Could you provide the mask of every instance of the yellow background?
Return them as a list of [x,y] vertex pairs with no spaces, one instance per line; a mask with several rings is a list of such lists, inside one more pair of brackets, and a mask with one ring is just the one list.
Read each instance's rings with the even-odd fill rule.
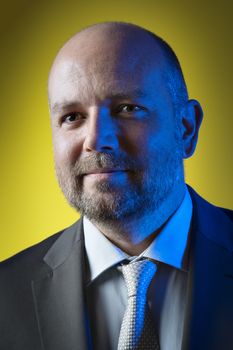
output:
[[77,31],[86,26],[101,21],[119,20],[136,23],[160,35],[171,44],[180,59],[191,97],[199,100],[203,107],[205,116],[196,153],[185,165],[187,180],[199,193],[214,204],[226,207],[232,207],[232,131],[233,119],[231,107],[232,101],[233,23],[231,1],[186,1],[114,0],[103,1],[73,0],[42,0],[35,2],[28,0],[9,0],[1,3],[0,25],[1,69],[1,114],[0,121],[1,139],[1,205],[0,260],[4,259],[69,225],[78,218],[78,214],[68,206],[57,184],[54,171],[46,86],[48,72],[52,61],[57,51],[66,40]]

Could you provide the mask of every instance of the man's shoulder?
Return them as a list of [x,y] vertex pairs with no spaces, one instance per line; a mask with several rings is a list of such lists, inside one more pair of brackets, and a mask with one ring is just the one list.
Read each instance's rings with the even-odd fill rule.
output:
[[222,210],[230,219],[232,222],[233,220],[233,210],[226,208],[218,207],[218,209]]
[[233,220],[233,210],[223,207],[216,205],[210,202],[206,199],[204,198],[192,188],[193,187],[188,186],[189,190],[190,193],[191,191],[191,196],[192,198],[196,203],[199,206],[206,212],[206,210],[208,211],[210,215],[217,214],[215,213],[220,213],[225,216],[226,215],[228,219]]
[[60,231],[53,234],[39,242],[20,251],[6,259],[1,262],[1,264],[9,264],[14,261],[18,261],[19,262],[22,260],[26,260],[33,256],[40,256],[44,254],[46,254],[46,250],[50,248],[50,247],[62,233],[64,229]]
[[189,186],[188,187],[192,199],[193,205],[193,222],[195,229],[199,231],[203,235],[210,240],[220,245],[228,250],[233,251],[233,225],[232,221],[233,215],[233,211],[229,209],[223,208],[215,205],[209,202],[202,197]]
[[35,270],[42,269],[44,264],[43,259],[44,255],[47,253],[50,248],[59,237],[64,230],[61,230],[40,242],[21,251],[5,260],[0,263],[0,280],[3,280],[5,284],[11,283],[15,283],[20,282],[19,277],[23,283],[23,280],[31,279],[35,272]]
[[34,245],[27,248],[8,258],[0,263],[0,275],[5,274],[18,274],[22,273],[26,276],[34,274],[35,270],[38,270],[38,267],[43,268],[44,263],[43,259],[49,251],[50,249],[62,235],[62,234],[70,231],[70,229],[77,226],[77,221],[72,225],[61,230],[51,235],[45,239]]

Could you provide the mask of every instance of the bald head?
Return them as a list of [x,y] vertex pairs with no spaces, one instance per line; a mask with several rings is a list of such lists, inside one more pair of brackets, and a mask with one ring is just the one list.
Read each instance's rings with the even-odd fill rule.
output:
[[[105,71],[115,71],[120,76],[129,75],[133,76],[135,72],[139,72],[146,66],[149,70],[153,65],[160,70],[171,96],[172,101],[176,109],[186,101],[188,97],[187,90],[179,62],[175,54],[169,45],[162,39],[153,33],[139,26],[130,23],[120,22],[104,22],[89,26],[77,33],[70,39],[65,44],[58,53],[53,63],[49,77],[49,97],[51,94],[51,88],[54,77],[65,69],[63,63],[67,63],[66,68],[75,62],[80,68],[80,76],[84,64],[90,73],[98,71],[100,75]],[[125,63],[127,58],[127,65]]]

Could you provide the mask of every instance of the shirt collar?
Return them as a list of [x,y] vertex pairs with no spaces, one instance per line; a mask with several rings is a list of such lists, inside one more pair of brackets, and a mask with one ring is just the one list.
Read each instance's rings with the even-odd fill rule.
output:
[[[173,214],[159,234],[153,241],[139,256],[142,257],[146,257],[172,266],[178,269],[186,270],[182,264],[182,262],[187,242],[190,225],[192,214],[192,202],[187,187],[184,198],[181,204],[174,214]],[[102,272],[126,259],[133,260],[135,257],[130,256],[124,252],[103,235],[91,221],[84,216],[83,220],[85,245],[90,271],[90,281],[92,281],[99,276]]]
[[128,258],[129,256],[116,246],[108,239],[103,235],[91,221],[84,216],[83,221],[84,233],[85,247],[90,270],[90,281],[92,281],[97,277],[104,271],[112,266],[116,265],[123,260]]
[[160,233],[152,242],[146,250],[139,255],[150,258],[167,264],[172,266],[178,269],[186,270],[182,263],[185,250],[187,243],[191,220],[192,214],[192,201],[189,193],[186,187],[186,192],[183,200],[180,206],[168,221]]

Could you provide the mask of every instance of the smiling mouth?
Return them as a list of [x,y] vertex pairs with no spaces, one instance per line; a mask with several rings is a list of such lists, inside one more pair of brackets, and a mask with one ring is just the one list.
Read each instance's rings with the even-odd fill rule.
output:
[[114,174],[126,172],[129,170],[119,169],[99,169],[97,170],[92,170],[87,173],[84,174],[84,176],[93,175],[99,175],[110,174]]
[[118,178],[123,176],[124,177],[126,176],[127,170],[118,170],[100,169],[102,170],[97,170],[84,174],[83,178],[89,179],[90,181],[93,180],[103,180],[118,179]]

